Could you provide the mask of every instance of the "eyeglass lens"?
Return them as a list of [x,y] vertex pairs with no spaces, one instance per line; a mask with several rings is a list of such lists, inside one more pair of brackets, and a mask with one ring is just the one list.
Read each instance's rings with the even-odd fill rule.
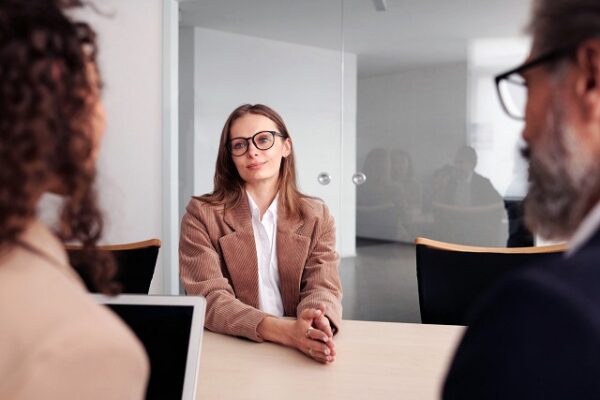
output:
[[522,77],[517,74],[513,74],[504,79],[499,82],[499,90],[503,104],[509,114],[514,118],[523,119],[525,116],[525,110],[527,99],[527,87]]
[[274,142],[274,133],[267,131],[255,133],[251,138],[240,138],[232,139],[230,143],[230,147],[232,155],[242,155],[246,153],[248,149],[250,140],[251,140],[257,149],[264,150],[268,150],[273,146]]

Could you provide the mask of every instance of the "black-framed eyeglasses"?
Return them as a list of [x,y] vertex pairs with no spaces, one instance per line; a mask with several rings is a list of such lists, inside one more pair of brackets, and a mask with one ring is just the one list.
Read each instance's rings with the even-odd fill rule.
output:
[[525,120],[525,109],[527,101],[528,91],[526,83],[523,74],[525,71],[545,63],[550,62],[570,54],[571,48],[552,51],[542,55],[513,69],[498,75],[495,78],[496,89],[503,109],[510,117],[519,120]]
[[287,136],[275,131],[260,131],[250,137],[244,138],[236,138],[229,140],[226,146],[229,152],[234,156],[241,156],[247,153],[251,141],[258,150],[269,150],[275,144],[275,135],[284,138]]

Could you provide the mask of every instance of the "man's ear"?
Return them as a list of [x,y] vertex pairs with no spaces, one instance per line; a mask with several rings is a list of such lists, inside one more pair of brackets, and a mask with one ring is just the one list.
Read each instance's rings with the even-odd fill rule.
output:
[[584,116],[589,122],[593,121],[600,122],[600,39],[589,39],[579,45],[576,53],[577,75],[575,85],[575,93],[580,100]]

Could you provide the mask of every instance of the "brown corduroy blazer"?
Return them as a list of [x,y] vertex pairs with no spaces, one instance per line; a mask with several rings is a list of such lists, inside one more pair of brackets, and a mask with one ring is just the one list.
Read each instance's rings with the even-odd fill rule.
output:
[[[211,331],[245,337],[255,341],[263,341],[257,332],[258,325],[268,314],[259,310],[258,265],[250,210],[246,195],[236,208],[226,209],[222,206],[213,206],[197,198],[192,198],[182,219],[179,251],[180,263],[180,276],[188,294],[203,295],[207,301],[205,327]],[[325,305],[325,313],[336,329],[340,326],[342,311],[341,301],[342,293],[338,270],[339,257],[335,250],[335,232],[334,221],[325,204],[317,200],[304,198],[301,202],[302,219],[297,221],[286,218],[279,207],[277,230],[277,256],[282,298],[285,316],[296,317],[303,309],[316,307],[319,303]]]

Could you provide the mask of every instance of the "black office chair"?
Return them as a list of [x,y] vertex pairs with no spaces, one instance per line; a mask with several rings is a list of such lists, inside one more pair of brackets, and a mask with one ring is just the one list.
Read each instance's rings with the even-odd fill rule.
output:
[[433,324],[467,325],[468,311],[481,297],[489,289],[501,278],[510,272],[532,263],[547,261],[560,256],[566,249],[565,244],[539,247],[505,248],[493,248],[459,245],[436,241],[424,238],[416,238],[416,263],[420,311],[422,323]]
[[[117,245],[108,245],[98,246],[99,251],[108,251],[112,253],[115,259],[117,266],[116,280],[122,285],[122,293],[135,294],[148,294],[154,272],[161,243],[159,239],[151,239],[146,241]],[[80,255],[82,251],[81,246],[77,245],[65,245],[71,265],[78,271],[77,267],[81,262]]]

